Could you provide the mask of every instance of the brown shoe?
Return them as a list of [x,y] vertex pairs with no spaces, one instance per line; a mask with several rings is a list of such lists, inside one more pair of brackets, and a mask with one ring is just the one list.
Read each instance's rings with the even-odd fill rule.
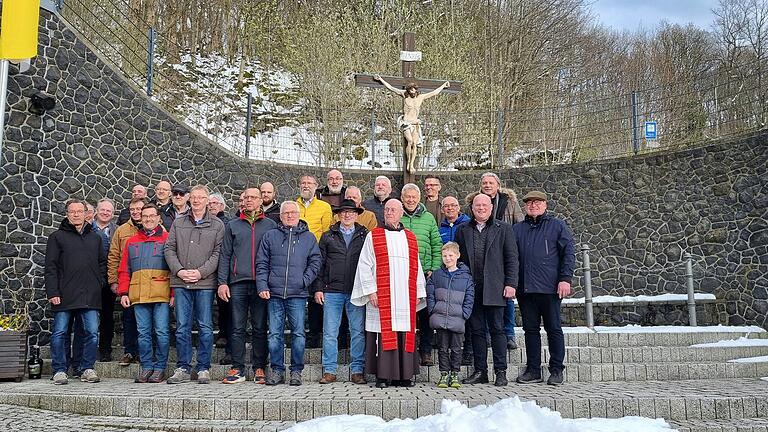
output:
[[367,384],[367,382],[364,374],[360,373],[355,373],[351,375],[351,382],[355,384],[359,384],[362,385]]
[[328,384],[336,381],[337,379],[336,374],[324,373],[322,378],[319,381],[320,384]]
[[434,364],[431,353],[422,353],[421,356],[421,360],[420,365],[423,366],[433,366]]
[[126,367],[128,366],[136,360],[133,355],[129,353],[125,353],[121,358],[118,363],[118,365],[122,367]]
[[265,384],[266,382],[266,376],[263,368],[257,368],[254,373],[254,382],[257,384]]

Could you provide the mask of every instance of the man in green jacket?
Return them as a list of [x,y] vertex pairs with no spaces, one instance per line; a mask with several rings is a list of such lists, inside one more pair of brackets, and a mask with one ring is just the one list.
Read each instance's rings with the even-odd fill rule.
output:
[[[401,199],[403,203],[404,211],[401,222],[405,228],[413,232],[417,239],[420,260],[426,279],[430,277],[433,270],[438,269],[442,263],[441,251],[442,241],[437,223],[434,217],[421,202],[421,193],[419,187],[412,183],[404,185],[401,191]],[[423,308],[417,315],[417,324],[419,332],[419,348],[422,366],[430,366],[434,364],[431,356],[432,348],[433,331],[429,325],[429,313]]]

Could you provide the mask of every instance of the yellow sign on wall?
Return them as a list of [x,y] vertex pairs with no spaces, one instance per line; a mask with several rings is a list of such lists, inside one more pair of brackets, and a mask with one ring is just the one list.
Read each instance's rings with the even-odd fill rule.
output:
[[31,58],[37,56],[38,38],[38,27],[40,8],[40,0],[2,0],[2,21],[0,25],[0,59],[18,60]]

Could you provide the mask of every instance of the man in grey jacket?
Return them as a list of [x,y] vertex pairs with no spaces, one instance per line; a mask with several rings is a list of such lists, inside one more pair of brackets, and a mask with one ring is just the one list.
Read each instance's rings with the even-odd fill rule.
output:
[[171,286],[174,290],[177,327],[176,332],[177,368],[167,381],[169,385],[191,380],[192,341],[191,337],[192,323],[195,319],[199,328],[199,344],[197,352],[197,367],[198,383],[206,384],[210,382],[210,362],[213,342],[212,305],[217,286],[217,273],[220,250],[225,229],[224,224],[207,210],[209,192],[207,187],[200,185],[191,188],[190,195],[191,210],[188,214],[175,220],[171,227],[165,249],[165,257],[171,273]]

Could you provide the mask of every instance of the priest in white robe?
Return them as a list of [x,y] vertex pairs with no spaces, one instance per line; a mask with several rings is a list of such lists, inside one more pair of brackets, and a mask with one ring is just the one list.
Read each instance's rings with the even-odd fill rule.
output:
[[415,341],[416,321],[416,311],[426,306],[426,294],[424,274],[419,260],[418,247],[415,235],[403,227],[400,221],[404,211],[401,201],[389,198],[384,205],[384,227],[374,229],[367,236],[359,258],[351,300],[354,305],[366,307],[366,373],[376,375],[376,387],[383,388],[394,386],[415,386],[415,377],[420,371]]

